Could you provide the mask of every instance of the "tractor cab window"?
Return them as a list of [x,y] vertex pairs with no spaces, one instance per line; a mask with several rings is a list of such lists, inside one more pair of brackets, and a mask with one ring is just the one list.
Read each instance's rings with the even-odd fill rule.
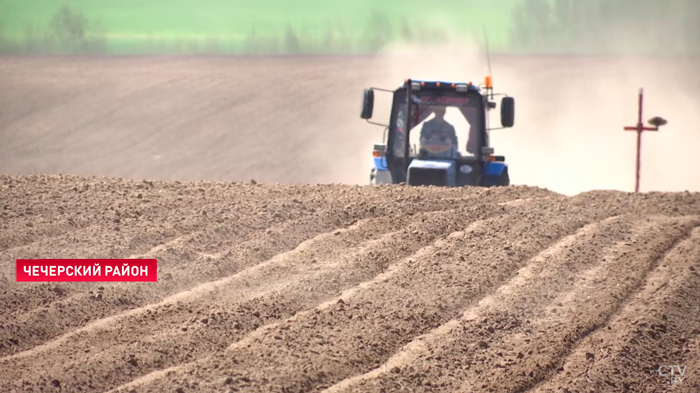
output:
[[[433,158],[454,158],[475,155],[479,148],[479,125],[478,106],[473,97],[413,96],[414,103],[411,108],[411,128],[410,137],[411,155]],[[406,103],[399,107],[396,120],[396,130],[394,144],[394,155],[401,158],[404,153],[405,121],[405,113]]]

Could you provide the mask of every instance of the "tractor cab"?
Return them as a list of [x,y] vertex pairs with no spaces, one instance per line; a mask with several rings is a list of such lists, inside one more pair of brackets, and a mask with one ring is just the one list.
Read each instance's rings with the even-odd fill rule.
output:
[[[393,91],[375,88],[365,89],[361,117],[370,123],[385,126],[384,142],[373,147],[374,165],[370,175],[370,184],[388,184],[404,183],[408,185],[460,186],[504,186],[510,183],[505,157],[493,155],[494,150],[489,143],[488,112],[496,107],[490,77],[486,77],[484,95],[481,88],[469,83],[460,83],[414,80],[406,80],[402,86]],[[388,125],[372,122],[375,90],[391,93],[393,97],[392,109]],[[501,100],[501,128],[513,127],[514,118],[514,99],[505,95]]]

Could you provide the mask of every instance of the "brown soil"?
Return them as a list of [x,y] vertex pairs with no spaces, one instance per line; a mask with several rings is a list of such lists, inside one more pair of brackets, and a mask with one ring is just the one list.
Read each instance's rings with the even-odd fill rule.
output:
[[[3,177],[2,183],[2,275],[0,290],[0,381],[11,391],[227,391],[433,391],[592,391],[663,391],[665,380],[654,372],[662,363],[689,365],[683,387],[695,386],[700,334],[700,195],[693,193],[634,194],[598,191],[568,197],[540,189],[518,186],[492,190],[380,187],[151,182],[60,176]],[[159,259],[159,283],[15,283],[13,270],[15,258],[58,257],[122,257],[149,256]]]
[[[265,70],[253,59],[48,59],[50,68],[34,59],[0,59],[1,83],[14,90],[0,89],[1,152],[0,201],[0,382],[2,392],[449,392],[698,392],[700,379],[700,193],[591,191],[569,196],[535,187],[517,186],[496,189],[290,184],[253,184],[247,180],[308,183],[366,178],[366,172],[331,181],[332,172],[359,172],[369,146],[364,138],[326,122],[333,118],[357,122],[358,88],[368,75],[342,76],[348,67],[360,67],[368,59],[269,59]],[[160,278],[158,283],[16,283],[14,275],[15,258],[73,258],[157,257]],[[686,366],[683,382],[673,386],[657,372],[662,365]],[[307,88],[294,89],[296,78],[315,78],[329,93],[310,95]],[[350,116],[344,116],[339,95],[351,96]],[[30,175],[32,166],[40,173],[72,172],[80,175]],[[285,81],[281,69],[299,69]],[[256,77],[270,77],[264,86],[254,86]],[[262,114],[269,109],[280,115],[273,119]],[[324,115],[311,122],[319,106]],[[244,66],[250,74],[235,73]]]

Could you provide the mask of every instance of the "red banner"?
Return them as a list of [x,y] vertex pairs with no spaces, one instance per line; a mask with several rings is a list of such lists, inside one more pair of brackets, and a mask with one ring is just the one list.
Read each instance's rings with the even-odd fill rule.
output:
[[17,259],[16,264],[16,282],[157,282],[157,259]]

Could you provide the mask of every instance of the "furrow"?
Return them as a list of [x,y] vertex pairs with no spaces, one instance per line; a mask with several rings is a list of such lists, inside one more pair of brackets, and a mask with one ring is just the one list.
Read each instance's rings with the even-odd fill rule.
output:
[[[458,212],[448,211],[399,219],[392,217],[359,222],[346,231],[335,231],[320,236],[299,246],[292,252],[279,255],[266,262],[224,279],[169,298],[161,304],[149,306],[147,310],[106,321],[42,351],[58,351],[81,355],[78,361],[55,366],[47,363],[47,375],[52,369],[66,376],[81,372],[99,376],[104,389],[117,382],[123,383],[159,368],[171,366],[224,350],[228,344],[245,336],[250,331],[288,317],[301,310],[307,309],[384,270],[396,256],[406,255],[449,230],[449,226],[435,224]],[[40,361],[39,352],[8,359],[14,369],[21,370]],[[101,369],[101,358],[108,356],[125,360],[112,368]],[[125,332],[142,336],[144,341],[139,345],[121,342]],[[168,342],[179,342],[173,349]],[[133,363],[138,366],[124,366]]]
[[[688,386],[698,381],[697,375],[698,365],[692,358],[698,352],[697,339],[700,335],[700,282],[700,228],[696,228],[690,237],[676,245],[647,277],[641,291],[631,298],[607,324],[584,339],[566,359],[555,375],[533,389],[533,393],[557,392],[564,388],[573,392],[593,389],[597,391],[618,390],[633,392],[644,392],[650,389],[661,392]],[[671,369],[675,366],[688,371],[681,376],[676,368],[672,380]]]
[[392,366],[338,386],[337,391],[374,391],[397,390],[401,387],[415,391],[470,391],[515,392],[528,390],[549,377],[581,340],[604,325],[619,309],[628,297],[633,295],[660,258],[691,230],[698,223],[697,219],[680,219],[658,218],[638,223],[627,217],[622,227],[608,226],[607,232],[591,233],[578,241],[576,246],[562,249],[541,262],[536,261],[494,296],[485,298],[476,308],[468,309],[459,320],[443,326],[424,340],[418,340],[396,356]]
[[[507,302],[529,303],[513,305],[514,311],[518,309],[532,309],[540,302],[546,302],[550,292],[549,286],[551,282],[563,283],[569,287],[573,284],[572,277],[581,270],[595,266],[603,255],[604,246],[626,239],[631,234],[633,222],[629,219],[617,216],[589,224],[572,234],[563,238],[534,256],[518,272],[514,277],[491,294],[479,300],[477,304],[463,311],[461,317],[450,321],[425,334],[414,339],[380,366],[368,373],[344,380],[328,389],[328,393],[334,392],[391,389],[391,382],[403,386],[411,386],[410,381],[404,385],[401,380],[392,381],[392,373],[403,370],[412,369],[414,365],[420,365],[423,360],[441,356],[439,348],[447,347],[452,337],[458,334],[465,320],[473,320],[492,308]],[[572,249],[583,243],[593,242],[596,247],[594,251],[583,254],[576,263],[571,263],[568,257]],[[425,383],[431,385],[429,381],[416,380],[417,388]],[[524,293],[530,291],[534,293]]]
[[[244,233],[243,241],[224,250],[219,258],[199,257],[191,242],[182,242],[176,247],[168,247],[155,255],[159,264],[159,281],[155,286],[151,283],[108,284],[58,285],[45,284],[27,288],[26,297],[43,295],[44,302],[23,312],[15,312],[0,331],[0,354],[8,355],[22,351],[66,333],[68,330],[87,325],[97,320],[159,302],[166,297],[191,288],[201,283],[218,279],[263,262],[271,256],[294,249],[309,236],[336,229],[342,213],[330,212],[314,217],[307,217],[275,224],[264,230]],[[190,240],[204,242],[203,236],[210,242],[217,237],[224,238],[231,233],[224,228],[215,228],[207,233],[200,232]],[[73,314],[73,318],[67,319],[63,317],[67,313]],[[88,285],[93,289],[88,291],[80,289]],[[222,239],[221,246],[226,244]],[[13,295],[18,296],[17,290]]]
[[[222,381],[229,381],[230,388],[254,391],[318,391],[349,377],[367,372],[380,365],[405,344],[454,318],[466,306],[493,291],[502,283],[506,282],[535,254],[586,224],[585,211],[570,211],[579,219],[564,218],[558,211],[566,205],[562,202],[540,201],[533,206],[523,205],[502,208],[508,210],[506,215],[470,224],[458,216],[452,218],[454,232],[415,257],[402,261],[383,276],[361,285],[336,300],[325,303],[313,310],[301,313],[290,319],[257,331],[230,346],[227,351],[128,386],[142,390],[158,388],[173,389],[183,386],[196,391],[217,391]],[[538,209],[538,204],[553,207],[546,210]],[[534,214],[538,220],[529,220]]]

